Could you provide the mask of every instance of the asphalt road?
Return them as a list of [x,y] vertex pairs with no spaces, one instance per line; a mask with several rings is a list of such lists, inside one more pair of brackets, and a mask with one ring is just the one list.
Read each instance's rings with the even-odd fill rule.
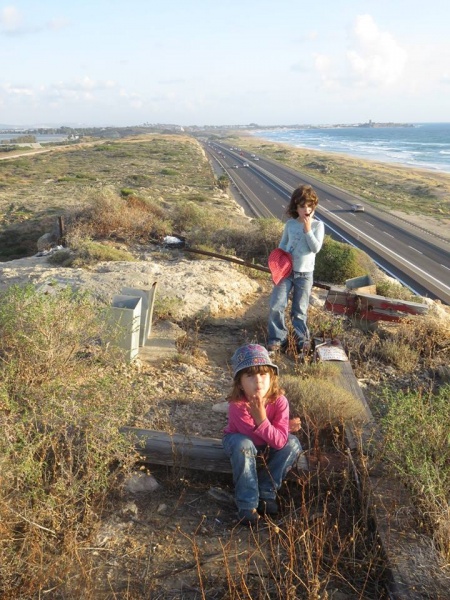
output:
[[[315,215],[325,223],[327,233],[364,250],[387,272],[419,295],[439,300],[450,306],[450,243],[427,231],[411,224],[387,212],[374,208],[360,198],[336,187],[325,184],[314,178],[259,155],[255,157],[248,153],[223,144],[212,142],[205,147],[217,169],[227,174],[231,180],[241,204],[250,216],[286,218],[285,210],[293,189],[304,182],[313,185],[319,196],[320,202]],[[355,213],[350,210],[351,204],[360,203],[364,205],[364,212]]]

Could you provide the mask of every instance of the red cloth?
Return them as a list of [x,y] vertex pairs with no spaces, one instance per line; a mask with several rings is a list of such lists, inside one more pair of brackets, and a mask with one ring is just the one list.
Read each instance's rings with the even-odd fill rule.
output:
[[292,270],[292,258],[291,254],[285,251],[280,248],[275,248],[270,254],[268,258],[268,265],[271,272],[273,282],[276,285],[283,279],[288,276],[289,276]]

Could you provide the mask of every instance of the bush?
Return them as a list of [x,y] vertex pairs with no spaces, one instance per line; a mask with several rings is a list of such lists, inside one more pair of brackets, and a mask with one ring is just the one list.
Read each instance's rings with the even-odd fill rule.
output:
[[381,340],[375,350],[376,355],[384,362],[389,365],[392,365],[402,373],[413,372],[418,364],[420,354],[418,349],[412,347],[407,343],[401,342],[397,339],[388,339],[384,340]]
[[[171,226],[165,218],[165,212],[160,206],[151,201],[139,198],[133,195],[118,196],[112,189],[105,189],[99,192],[93,191],[87,201],[87,206],[80,211],[68,217],[66,236],[67,244],[72,245],[74,241],[84,237],[93,240],[97,239],[122,238],[130,243],[143,237],[147,239],[164,235],[170,232]],[[100,260],[110,260],[106,258]]]
[[449,534],[450,512],[448,503],[450,496],[450,442],[449,438],[450,424],[450,384],[440,388],[436,396],[422,391],[395,394],[384,392],[385,401],[388,406],[388,411],[382,422],[385,434],[385,458],[395,472],[414,493],[434,533],[434,538],[446,558],[450,560],[450,538]]
[[335,241],[331,237],[326,235],[324,241],[322,248],[316,258],[314,280],[335,284],[343,285],[346,280],[367,274],[374,268],[372,262],[368,256],[361,251],[346,244]]
[[0,597],[5,598],[32,598],[41,596],[42,590],[65,585],[75,574],[81,589],[86,557],[79,555],[79,548],[92,532],[107,498],[136,460],[133,445],[119,433],[119,427],[124,424],[135,409],[139,392],[117,369],[118,354],[101,341],[110,336],[103,311],[91,303],[86,295],[75,294],[67,289],[51,295],[39,293],[34,287],[11,286],[0,298],[0,424],[2,431],[0,438]]
[[287,375],[281,378],[281,383],[286,392],[292,411],[299,415],[308,415],[308,419],[315,423],[318,428],[329,426],[333,427],[342,424],[349,424],[361,418],[360,402],[349,392],[335,384],[331,378],[325,380],[319,370],[315,375],[302,378],[292,375]]
[[[71,252],[69,257],[64,262],[64,267],[81,267],[105,261],[134,261],[135,259],[131,253],[126,250],[118,249],[104,243],[96,242],[87,238],[79,238],[76,240],[71,237]],[[55,260],[60,259],[57,255]]]
[[388,280],[385,280],[376,282],[376,293],[379,295],[391,298],[395,298],[408,301],[417,302],[421,303],[421,299],[412,293],[409,289],[397,282],[392,281]]
[[258,218],[244,222],[239,226],[234,225],[224,226],[222,222],[211,236],[211,240],[216,247],[223,247],[227,248],[229,253],[234,254],[238,257],[250,262],[254,261],[263,265],[267,265],[268,256],[272,250],[278,246],[281,236],[283,228],[283,223],[277,219]]
[[120,191],[120,195],[125,198],[134,194],[135,194],[135,190],[134,190],[130,188],[122,188]]

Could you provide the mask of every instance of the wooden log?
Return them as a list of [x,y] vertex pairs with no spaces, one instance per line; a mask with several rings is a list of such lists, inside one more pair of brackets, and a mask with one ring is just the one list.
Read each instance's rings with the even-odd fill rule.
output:
[[230,461],[225,453],[220,439],[208,437],[190,436],[179,434],[170,434],[165,432],[131,427],[122,427],[120,431],[134,439],[138,451],[149,463],[163,465],[184,467],[190,469],[226,473],[231,473]]

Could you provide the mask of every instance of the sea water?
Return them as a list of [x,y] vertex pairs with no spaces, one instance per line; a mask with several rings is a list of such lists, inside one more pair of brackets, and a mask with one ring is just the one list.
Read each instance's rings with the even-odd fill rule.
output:
[[0,143],[19,138],[22,136],[27,135],[35,137],[36,141],[40,143],[51,142],[58,142],[67,140],[67,136],[62,134],[46,134],[14,132],[15,133],[0,133]]
[[281,142],[295,147],[316,150],[331,153],[340,153],[359,158],[383,162],[398,163],[406,166],[450,173],[450,123],[418,123],[411,126],[372,127],[344,126],[292,128],[279,128],[255,130],[250,132],[257,137],[275,142]]

